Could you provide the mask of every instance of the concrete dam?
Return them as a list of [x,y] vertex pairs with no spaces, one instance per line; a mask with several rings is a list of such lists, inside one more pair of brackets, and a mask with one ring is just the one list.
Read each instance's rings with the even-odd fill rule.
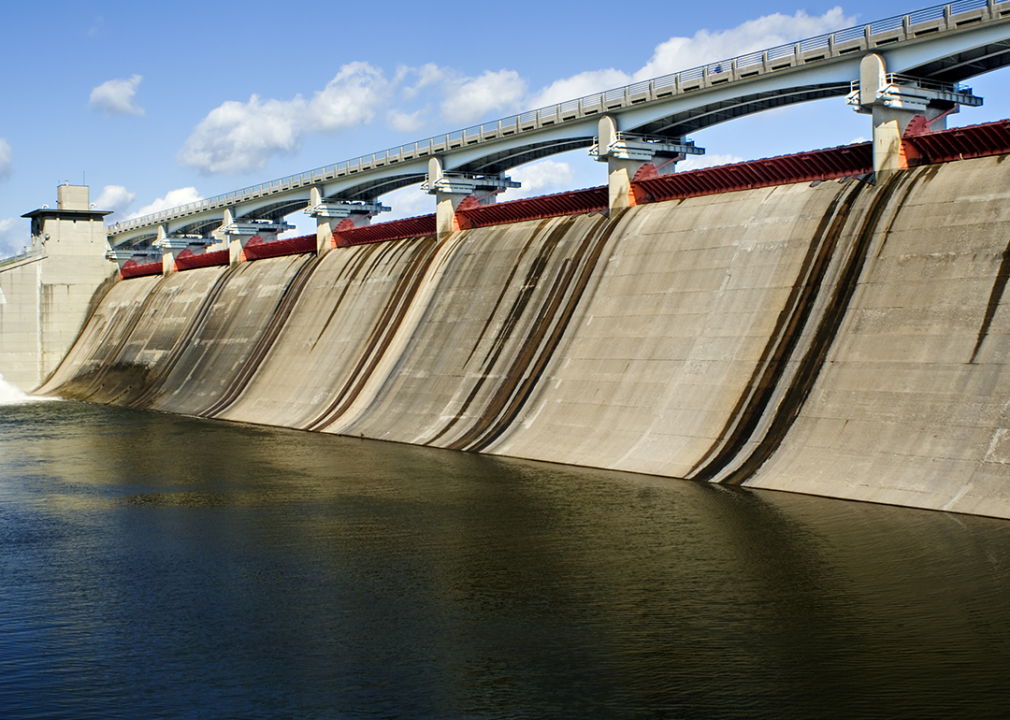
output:
[[346,248],[120,281],[103,296],[65,361],[38,392],[129,407],[498,455],[965,513],[1010,518],[1010,300],[1004,296],[1010,271],[1010,167],[1004,155],[922,166],[897,173],[875,186],[855,178],[790,184],[634,206],[619,212],[572,215]]

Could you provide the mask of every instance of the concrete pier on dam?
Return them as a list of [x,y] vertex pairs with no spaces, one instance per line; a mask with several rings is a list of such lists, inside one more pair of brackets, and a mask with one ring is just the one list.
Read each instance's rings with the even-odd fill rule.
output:
[[307,253],[120,281],[99,302],[69,355],[39,392],[123,406],[554,462],[999,517],[1010,518],[1010,303],[1005,295],[1010,268],[1010,166],[1002,155],[903,169],[873,186],[855,178],[788,184],[638,205],[615,212],[577,214],[350,247],[322,254]]

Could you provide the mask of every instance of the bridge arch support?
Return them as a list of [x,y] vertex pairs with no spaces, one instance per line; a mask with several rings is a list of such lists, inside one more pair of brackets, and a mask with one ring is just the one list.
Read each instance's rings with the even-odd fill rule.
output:
[[607,114],[599,118],[597,139],[589,154],[599,161],[607,163],[609,206],[611,212],[636,205],[637,201],[633,190],[632,181],[643,176],[655,176],[672,172],[678,162],[690,154],[703,154],[704,150],[681,138],[661,137],[651,137],[646,135],[620,132],[615,116]]
[[881,54],[868,53],[860,59],[858,80],[848,98],[849,104],[854,106],[857,112],[870,114],[872,123],[872,142],[874,177],[879,182],[896,172],[908,167],[908,161],[915,151],[903,141],[914,119],[920,117],[924,119],[920,129],[928,130],[945,129],[947,115],[958,112],[960,104],[980,105],[982,100],[949,84],[925,82],[921,79],[889,73],[886,59]]

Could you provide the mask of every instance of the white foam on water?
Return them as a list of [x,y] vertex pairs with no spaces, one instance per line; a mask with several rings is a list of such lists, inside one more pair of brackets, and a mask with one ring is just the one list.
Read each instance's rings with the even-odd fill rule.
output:
[[37,397],[29,395],[4,380],[2,375],[0,375],[0,406],[32,403],[56,400],[58,398],[41,397]]

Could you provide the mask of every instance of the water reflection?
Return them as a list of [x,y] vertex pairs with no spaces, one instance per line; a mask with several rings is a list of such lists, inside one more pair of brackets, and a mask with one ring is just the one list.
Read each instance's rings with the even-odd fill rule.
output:
[[676,481],[67,403],[0,407],[0,705],[14,717],[184,716],[189,717],[896,717],[1003,716],[1007,699],[1010,533],[1006,522],[771,493],[755,493]]

